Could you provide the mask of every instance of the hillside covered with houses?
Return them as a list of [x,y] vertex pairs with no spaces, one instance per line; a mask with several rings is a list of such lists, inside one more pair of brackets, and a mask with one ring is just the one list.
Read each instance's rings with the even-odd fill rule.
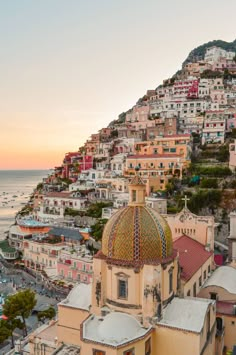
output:
[[[81,297],[69,298],[59,304],[58,320],[62,327],[73,321],[73,317],[63,318],[66,307],[80,309],[81,305],[77,306],[86,290],[92,287],[94,309],[100,309],[103,297],[107,306],[102,308],[102,319],[109,315],[110,307],[123,307],[122,311],[133,308],[132,303],[122,304],[115,291],[111,299],[105,297],[106,292],[113,292],[106,275],[114,275],[110,279],[120,278],[122,294],[120,298],[128,302],[128,277],[123,272],[128,264],[122,264],[122,257],[134,249],[134,262],[138,261],[142,252],[147,253],[147,268],[159,266],[158,275],[165,272],[167,301],[162,307],[178,309],[174,302],[182,304],[185,314],[188,303],[192,312],[194,301],[212,306],[211,316],[205,310],[202,316],[203,324],[208,323],[206,335],[202,330],[196,333],[202,348],[201,355],[206,348],[211,354],[216,347],[221,354],[232,350],[235,343],[233,326],[235,321],[236,290],[231,284],[235,283],[236,239],[236,119],[236,47],[235,42],[214,41],[194,49],[174,76],[166,79],[154,89],[150,89],[126,112],[122,113],[107,126],[92,134],[76,152],[66,152],[60,166],[56,166],[51,172],[35,189],[28,203],[17,214],[15,224],[10,227],[8,238],[0,244],[0,253],[7,263],[14,263],[57,290],[63,289],[66,296],[73,287],[71,295],[79,289]],[[156,264],[149,258],[153,251],[152,240],[156,240],[157,230],[165,230],[159,237],[163,245],[161,251],[167,258]],[[149,282],[143,291],[144,314],[146,305],[159,297],[154,285],[149,289]],[[32,342],[43,344],[45,334],[38,332]],[[58,335],[61,342],[72,344],[66,332]],[[155,321],[161,330],[162,310],[158,308],[160,315],[155,314]],[[185,325],[182,329],[186,337],[192,334],[192,328]],[[139,274],[138,264],[134,264],[134,278]],[[169,253],[174,255],[174,264],[170,267]],[[129,239],[130,250],[122,243]],[[79,335],[73,344],[80,345]],[[81,332],[80,325],[76,324],[76,331]],[[173,291],[173,276],[177,280]],[[55,340],[50,346],[56,350]],[[149,247],[142,251],[143,244]],[[146,229],[151,233],[147,238]],[[171,304],[174,295],[176,300]],[[101,242],[105,234],[105,242]]]
[[[200,215],[214,216],[216,225],[214,239],[223,245],[221,251],[227,252],[227,238],[229,234],[229,214],[236,208],[235,201],[236,179],[235,175],[236,159],[236,83],[236,56],[232,46],[227,46],[218,41],[209,47],[205,45],[192,51],[180,70],[172,78],[166,79],[155,89],[148,90],[128,111],[121,114],[106,127],[92,133],[85,143],[75,152],[66,153],[61,165],[54,168],[51,174],[38,185],[28,204],[18,213],[15,225],[10,228],[8,249],[13,253],[5,258],[15,259],[21,255],[25,267],[42,270],[49,274],[72,281],[77,278],[89,282],[91,275],[91,260],[89,256],[99,250],[103,229],[106,222],[119,208],[127,206],[129,199],[128,186],[137,169],[146,186],[145,199],[147,205],[155,209],[163,215],[178,214],[186,203],[191,212]],[[82,273],[79,277],[76,272],[67,270],[74,262],[77,266],[78,260],[86,260],[86,266],[81,266]],[[38,244],[43,246],[45,256],[33,251],[39,249]]]

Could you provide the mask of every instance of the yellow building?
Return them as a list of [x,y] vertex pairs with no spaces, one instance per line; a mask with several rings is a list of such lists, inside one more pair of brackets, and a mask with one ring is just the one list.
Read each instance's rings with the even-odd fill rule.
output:
[[[159,355],[170,354],[213,355],[215,346],[215,300],[192,298],[180,298],[176,297],[179,287],[179,275],[178,256],[173,247],[171,230],[165,219],[156,211],[145,205],[145,185],[137,173],[129,185],[130,200],[127,207],[122,208],[112,215],[105,227],[102,242],[102,249],[94,258],[93,268],[94,272],[92,284],[88,285],[80,284],[73,289],[67,298],[58,305],[58,321],[55,325],[57,342],[55,346],[57,355],[65,354],[63,347],[70,344],[79,355]],[[45,329],[31,337],[31,354],[35,354],[34,349],[37,342],[37,354],[41,355],[45,336]]]
[[135,150],[138,155],[142,155],[163,154],[176,154],[185,159],[189,162],[190,161],[191,147],[191,134],[182,134],[180,135],[174,135],[159,137],[153,140],[138,142],[135,145]]

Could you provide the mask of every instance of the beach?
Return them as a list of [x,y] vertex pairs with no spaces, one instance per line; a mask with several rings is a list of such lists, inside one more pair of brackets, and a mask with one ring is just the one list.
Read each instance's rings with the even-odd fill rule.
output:
[[16,214],[29,200],[30,196],[33,192],[39,182],[41,182],[44,177],[47,177],[50,171],[48,170],[1,170],[0,173],[0,239],[4,239],[6,236],[10,226],[14,223]]

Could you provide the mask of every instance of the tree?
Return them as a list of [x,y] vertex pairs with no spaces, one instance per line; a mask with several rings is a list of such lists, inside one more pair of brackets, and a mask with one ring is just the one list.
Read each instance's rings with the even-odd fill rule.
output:
[[9,328],[8,330],[6,321],[2,320],[0,320],[0,344],[1,344],[6,340],[7,340],[10,335]]
[[117,138],[118,136],[118,130],[112,130],[111,133],[111,138]]
[[36,301],[35,294],[32,290],[28,289],[26,289],[8,297],[6,300],[5,304],[3,306],[3,311],[4,315],[8,317],[8,319],[13,321],[17,319],[17,317],[22,317],[23,329],[26,337],[27,333],[26,319],[30,316],[31,312],[36,304]]
[[23,329],[24,326],[20,319],[17,318],[13,319],[9,318],[6,320],[0,320],[0,343],[2,343],[7,339],[10,337],[11,337],[11,347],[14,348],[14,338],[13,334],[16,328]]
[[103,232],[106,222],[107,224],[107,219],[99,219],[95,224],[91,226],[91,234],[97,242],[98,241],[102,239],[102,237]]
[[43,311],[39,312],[38,313],[37,315],[38,321],[42,321],[44,323],[46,319],[50,319],[50,320],[55,317],[56,313],[55,309],[54,308],[50,306],[49,308]]
[[203,178],[200,185],[201,188],[212,188],[217,189],[218,187],[218,183],[216,178],[212,178],[208,179],[207,178]]

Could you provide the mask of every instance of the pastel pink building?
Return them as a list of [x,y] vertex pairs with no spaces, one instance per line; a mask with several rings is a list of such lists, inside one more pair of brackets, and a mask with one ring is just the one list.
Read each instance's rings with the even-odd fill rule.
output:
[[92,282],[93,268],[93,260],[92,256],[85,253],[85,251],[79,248],[70,250],[69,251],[69,247],[67,250],[62,250],[58,259],[57,266],[57,274],[61,276],[64,280],[71,281],[80,282],[88,284]]
[[152,126],[153,124],[149,119],[150,112],[150,108],[149,105],[140,105],[142,106],[136,105],[138,106],[134,106],[131,111],[129,111],[126,115],[126,123],[130,123],[130,124],[133,128],[134,126],[136,130],[140,129],[144,129],[148,126]]

